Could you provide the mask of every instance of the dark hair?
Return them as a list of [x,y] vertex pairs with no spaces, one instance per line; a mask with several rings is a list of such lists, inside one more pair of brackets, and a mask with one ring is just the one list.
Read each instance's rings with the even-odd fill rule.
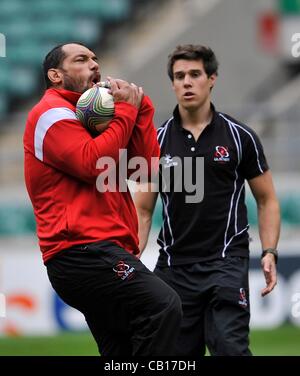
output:
[[63,47],[68,44],[77,44],[83,46],[84,46],[82,43],[78,42],[69,42],[62,44],[58,45],[51,50],[46,56],[43,62],[43,70],[44,78],[46,85],[47,89],[48,88],[52,86],[52,84],[48,77],[48,70],[54,68],[59,68],[61,67],[66,56],[65,52],[63,51]]
[[168,75],[172,81],[174,80],[173,67],[175,62],[180,59],[189,60],[199,60],[203,61],[204,70],[209,78],[213,74],[218,74],[218,62],[214,53],[210,48],[200,45],[187,44],[185,45],[178,45],[174,51],[168,56],[168,66],[167,64],[168,71]]

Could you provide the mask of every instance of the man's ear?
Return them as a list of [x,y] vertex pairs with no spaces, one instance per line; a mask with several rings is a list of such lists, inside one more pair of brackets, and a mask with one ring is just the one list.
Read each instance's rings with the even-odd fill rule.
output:
[[58,69],[52,68],[48,70],[48,77],[51,82],[54,86],[60,85],[62,83],[63,79],[63,73]]
[[211,88],[210,86],[211,90],[214,86],[217,78],[217,76],[214,72],[214,74],[212,74],[209,78],[211,82]]

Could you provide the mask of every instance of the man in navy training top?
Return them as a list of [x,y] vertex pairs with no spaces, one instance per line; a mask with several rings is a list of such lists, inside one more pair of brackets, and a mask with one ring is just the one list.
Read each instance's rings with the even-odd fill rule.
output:
[[[205,354],[206,345],[212,355],[251,355],[249,348],[249,322],[250,318],[248,273],[249,265],[249,245],[247,211],[245,204],[245,180],[247,180],[257,203],[260,236],[262,249],[261,265],[267,285],[262,291],[262,297],[271,292],[276,284],[277,245],[280,227],[280,213],[270,171],[260,142],[253,130],[229,116],[217,111],[211,101],[211,91],[217,80],[218,63],[213,51],[205,46],[188,44],[177,47],[169,57],[168,72],[178,103],[171,117],[158,130],[158,139],[161,148],[160,181],[159,189],[163,207],[163,223],[158,239],[160,254],[154,272],[177,291],[182,301],[184,315],[175,355],[194,357]],[[147,192],[136,192],[135,199],[139,220],[140,252],[145,249],[151,225],[151,219],[157,196],[157,188],[150,184]],[[196,192],[192,193],[188,184],[188,175],[194,185]]]

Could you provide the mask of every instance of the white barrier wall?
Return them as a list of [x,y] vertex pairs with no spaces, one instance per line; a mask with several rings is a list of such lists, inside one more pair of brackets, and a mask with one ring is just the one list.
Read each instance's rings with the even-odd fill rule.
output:
[[[40,252],[34,239],[30,238],[18,240],[0,241],[0,248],[0,335],[36,335],[51,334],[61,330],[82,330],[87,328],[84,318],[81,313],[65,305],[54,292],[48,280],[46,269],[43,265]],[[282,247],[279,268],[279,280],[275,291],[267,297],[261,298],[260,293],[264,285],[263,275],[260,269],[259,255],[254,252],[251,258],[250,283],[250,297],[252,316],[250,325],[254,328],[275,328],[288,320],[300,327],[300,254],[297,250],[295,244],[290,243],[285,250]],[[157,258],[157,248],[153,237],[142,258],[143,262],[152,270]]]

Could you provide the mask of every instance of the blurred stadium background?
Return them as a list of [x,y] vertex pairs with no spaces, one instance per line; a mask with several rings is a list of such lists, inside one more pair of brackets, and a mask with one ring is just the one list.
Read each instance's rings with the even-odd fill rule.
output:
[[[280,243],[279,283],[274,292],[263,300],[259,295],[264,283],[259,266],[260,245],[258,236],[255,204],[249,193],[247,199],[251,229],[251,282],[252,326],[251,345],[255,355],[300,355],[300,162],[300,74],[300,57],[293,56],[292,49],[298,49],[292,36],[300,32],[300,0],[99,0],[0,0],[0,355],[97,355],[96,346],[88,333],[82,316],[62,303],[50,287],[37,245],[34,219],[23,181],[23,157],[22,136],[27,113],[43,92],[41,65],[44,56],[54,45],[69,41],[80,41],[89,45],[99,55],[103,79],[107,75],[124,78],[143,86],[146,93],[150,95],[156,107],[156,126],[171,115],[175,101],[166,72],[167,55],[180,43],[196,43],[209,45],[214,49],[220,62],[219,78],[213,96],[217,108],[230,114],[254,128],[261,137],[273,174],[282,209],[282,233]],[[160,204],[156,210],[149,246],[143,256],[144,263],[153,269],[157,255],[155,239],[160,225]]]

